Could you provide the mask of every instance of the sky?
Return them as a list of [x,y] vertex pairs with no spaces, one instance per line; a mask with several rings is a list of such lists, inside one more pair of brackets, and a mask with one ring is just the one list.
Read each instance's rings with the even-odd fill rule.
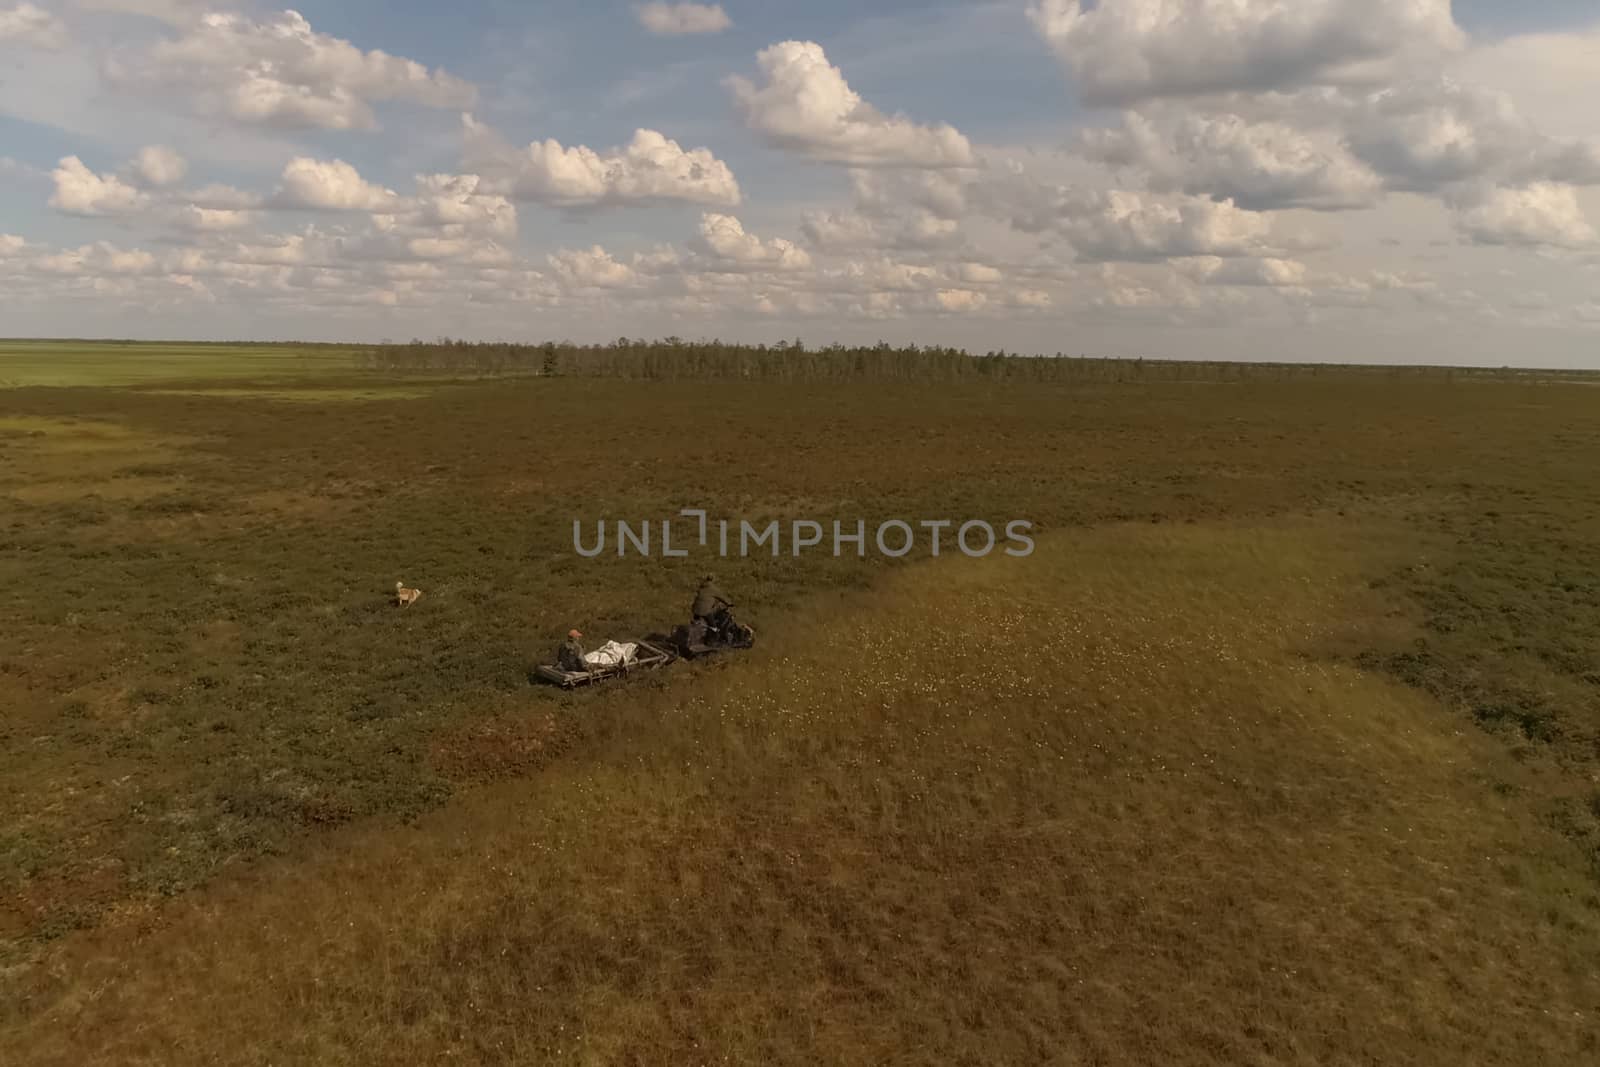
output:
[[305,0],[292,9],[254,0],[0,0],[0,336],[247,340],[610,340],[621,336],[908,343],[1068,355],[1600,367],[1600,87],[1600,8],[1591,0],[948,0],[726,0],[722,3]]

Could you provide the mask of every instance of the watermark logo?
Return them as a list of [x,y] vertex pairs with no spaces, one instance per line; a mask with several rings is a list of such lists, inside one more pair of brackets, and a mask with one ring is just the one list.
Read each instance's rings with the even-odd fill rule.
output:
[[[748,520],[712,519],[705,509],[684,509],[676,519],[634,522],[626,520],[573,521],[573,549],[581,557],[594,559],[613,551],[617,556],[688,558],[694,546],[724,558],[748,558],[765,554],[777,559],[786,553],[797,558],[811,552],[830,552],[835,558],[853,555],[865,558],[871,551],[890,559],[903,559],[922,549],[935,558],[954,551],[975,560],[999,553],[1021,559],[1034,554],[1033,523],[1022,519],[1006,522],[1001,529],[984,520],[885,520],[870,528],[867,520],[800,520],[753,523]],[[685,519],[688,530],[674,524]]]

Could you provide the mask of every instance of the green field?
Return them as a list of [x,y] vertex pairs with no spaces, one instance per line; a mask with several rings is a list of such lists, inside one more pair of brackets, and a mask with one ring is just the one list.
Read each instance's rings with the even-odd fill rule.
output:
[[[5,345],[1,359],[0,438],[0,1063],[787,1063],[1558,1064],[1600,1056],[1600,408],[1588,383],[1321,374],[1288,380],[780,384],[552,377],[473,381],[363,373],[333,350]],[[1029,518],[1041,532],[1031,558],[578,558],[572,520],[667,518],[692,505],[742,519]],[[571,696],[528,684],[528,669],[573,625],[603,640],[675,623],[709,563],[762,636],[755,652]],[[397,579],[426,591],[413,610],[389,603]]]
[[157,382],[292,379],[347,372],[351,367],[351,348],[327,345],[182,344],[102,341],[76,342],[0,340],[0,388],[35,386],[130,386]]

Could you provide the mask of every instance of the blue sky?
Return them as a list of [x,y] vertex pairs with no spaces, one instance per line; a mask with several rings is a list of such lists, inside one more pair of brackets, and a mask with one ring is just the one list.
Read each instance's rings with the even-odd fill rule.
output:
[[[1272,0],[998,0],[974,3],[727,0],[721,12],[663,12],[712,31],[666,36],[638,3],[304,0],[298,24],[276,4],[147,0],[0,1],[0,334],[373,337],[432,330],[506,336],[656,333],[909,339],[1056,351],[1063,337],[1104,352],[1281,358],[1289,341],[1308,358],[1440,359],[1585,363],[1600,329],[1600,126],[1580,103],[1600,90],[1600,12],[1581,0],[1309,0],[1285,17]],[[377,50],[427,68],[427,85],[383,62]],[[636,129],[657,138],[629,152]]]

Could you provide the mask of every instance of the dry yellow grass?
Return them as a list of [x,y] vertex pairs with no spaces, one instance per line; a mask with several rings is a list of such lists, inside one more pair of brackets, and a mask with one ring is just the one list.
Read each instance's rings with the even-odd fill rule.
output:
[[184,480],[163,475],[140,474],[140,470],[160,470],[180,456],[180,449],[194,443],[192,439],[141,431],[118,419],[45,418],[21,416],[0,416],[0,445],[4,445],[4,466],[0,468],[0,504],[7,497],[28,504],[72,504],[91,497],[118,502],[139,502],[184,488]]
[[1365,581],[1387,528],[1375,521],[1111,528],[1048,537],[1033,560],[923,564],[887,575],[874,592],[830,597],[768,628],[749,659],[592,699],[583,737],[538,776],[478,791],[410,828],[355,828],[329,837],[308,856],[222,881],[157,913],[134,914],[62,943],[50,966],[13,976],[0,1061],[22,1063],[769,1063],[1557,1064],[1592,1060],[1600,995],[1596,900],[1573,847],[1487,787],[1532,773],[1420,693],[1323,658],[1352,628],[1407,625]]
[[[1405,552],[1378,580],[1416,610],[1421,634],[1344,643],[1345,657],[1437,695],[1462,719],[1495,729],[1509,748],[1558,768],[1518,799],[1590,849],[1600,873],[1600,672],[1600,543],[1592,471],[1600,430],[1593,390],[1521,383],[1456,383],[1354,372],[1214,387],[1173,382],[1059,386],[874,384],[869,387],[542,379],[442,385],[421,398],[350,404],[284,404],[225,396],[172,396],[146,389],[0,390],[0,968],[135,901],[180,893],[352,821],[413,819],[469,782],[541,761],[543,754],[491,755],[494,735],[532,742],[512,725],[529,707],[569,714],[562,698],[526,689],[527,670],[572,625],[638,634],[677,619],[702,560],[576,559],[570,539],[573,518],[662,516],[690,504],[733,517],[1028,516],[1047,531],[1125,521],[1169,523],[1378,507],[1401,522],[1387,538]],[[877,557],[728,560],[723,576],[763,625],[819,590],[867,585],[885,567]],[[429,590],[423,612],[391,613],[386,599],[399,575]],[[323,376],[301,385],[380,390],[405,380]],[[125,432],[86,451],[75,438],[107,426]],[[687,456],[683,426],[695,425],[700,460]]]

